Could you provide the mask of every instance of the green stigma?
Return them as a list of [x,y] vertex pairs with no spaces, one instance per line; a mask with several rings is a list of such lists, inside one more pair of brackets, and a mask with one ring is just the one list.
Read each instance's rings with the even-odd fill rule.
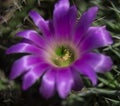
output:
[[73,54],[75,54],[73,50],[69,47],[61,46],[60,46],[56,48],[55,51],[55,57],[54,55],[53,60],[54,64],[60,67],[65,67],[70,65],[75,59],[75,55]]

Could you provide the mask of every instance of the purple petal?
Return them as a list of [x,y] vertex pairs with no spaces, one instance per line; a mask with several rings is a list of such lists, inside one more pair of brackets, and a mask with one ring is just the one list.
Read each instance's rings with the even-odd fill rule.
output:
[[6,54],[20,53],[28,53],[42,55],[43,54],[43,50],[41,49],[36,46],[30,44],[24,43],[21,43],[14,45],[11,47],[7,49]]
[[96,16],[98,9],[98,7],[94,6],[96,7],[92,7],[85,12],[81,17],[76,28],[76,31],[73,40],[74,38],[74,41],[78,44],[86,31],[87,31],[90,26],[94,20]]
[[88,64],[87,64],[83,61],[80,59],[76,61],[73,66],[75,69],[76,70],[81,73],[81,74],[86,76],[91,80],[93,85],[96,85],[97,81],[97,77],[95,72],[93,68]]
[[90,27],[87,33],[86,33],[84,38],[80,44],[80,51],[82,52],[86,52],[97,48],[102,47],[109,45],[113,43],[110,33],[108,32],[104,26],[102,27]]
[[58,94],[59,94],[61,98],[65,98],[70,92],[70,91],[72,88],[74,81],[71,71],[69,68],[65,68],[57,70],[56,83],[57,88],[58,92]]
[[71,6],[73,7],[69,7],[71,8],[69,9],[67,18],[68,22],[68,36],[69,38],[71,34],[72,35],[74,30],[75,30],[76,21],[77,17],[77,10],[76,6]]
[[[53,21],[56,34],[56,35],[60,37],[60,36],[64,36],[65,37],[68,33],[70,31],[69,28],[69,19],[71,18],[68,17],[69,5],[69,0],[61,0],[57,3],[56,3],[53,16]],[[74,14],[71,10],[71,14],[72,12],[71,17],[72,15],[73,14]],[[70,16],[70,13],[69,14]]]
[[41,57],[30,55],[26,56],[25,56],[21,58],[14,62],[14,63],[12,67],[12,69],[10,75],[10,79],[14,79],[19,76],[25,72],[29,70],[33,67],[35,66],[33,65],[39,64],[44,61],[42,60],[44,59],[39,58]]
[[55,16],[59,14],[59,13],[62,14],[64,12],[62,11],[67,11],[68,10],[70,5],[69,0],[59,0],[58,3],[55,4],[54,13]]
[[103,54],[93,53],[88,53],[86,54],[81,57],[81,61],[86,62],[88,64],[93,68],[95,72],[103,73],[104,72],[110,71],[111,67],[112,69],[112,64],[113,64],[112,60],[109,56],[101,55]]
[[47,71],[44,75],[42,79],[42,83],[40,87],[40,92],[43,96],[44,97],[48,99],[49,98],[53,96],[55,92],[55,80],[56,74],[56,70],[52,70],[54,69]]
[[26,43],[36,46],[36,44],[30,40],[25,38],[21,39],[20,43]]
[[79,91],[82,87],[83,89],[83,83],[81,78],[79,72],[78,72],[73,69],[71,71],[74,79],[74,83],[72,88],[74,89],[72,90]]
[[53,20],[49,20],[48,23],[50,29],[51,35],[52,36],[56,35],[55,34],[55,31],[53,23]]
[[26,31],[22,31],[18,33],[17,32],[17,36],[22,37],[31,41],[37,45],[41,47],[44,47],[45,46],[45,42],[41,36],[42,35],[39,35],[36,31],[32,30],[24,30]]
[[50,36],[50,30],[49,32],[48,22],[43,19],[40,15],[40,14],[33,10],[32,11],[31,10],[29,14],[32,19],[36,25],[37,27],[38,25],[38,27],[42,32],[44,35],[45,36]]
[[26,90],[34,84],[42,75],[49,67],[49,66],[50,65],[46,64],[42,63],[44,64],[40,64],[33,67],[29,70],[30,71],[26,73],[23,78],[23,82],[22,89]]

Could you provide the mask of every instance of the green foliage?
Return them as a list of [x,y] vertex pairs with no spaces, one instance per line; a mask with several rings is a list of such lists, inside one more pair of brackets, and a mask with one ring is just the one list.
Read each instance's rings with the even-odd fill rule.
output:
[[[6,48],[13,44],[18,42],[19,39],[15,37],[15,34],[19,31],[25,29],[37,29],[30,18],[29,19],[28,13],[31,9],[35,9],[36,10],[46,19],[48,19],[52,17],[52,12],[54,5],[54,3],[58,0],[1,0],[0,3],[0,106],[13,106],[17,104],[17,105],[28,106],[33,106],[33,104],[37,106],[120,106],[120,0],[70,0],[72,4],[76,5],[79,11],[78,12],[78,18],[79,18],[83,11],[92,6],[97,5],[99,8],[98,16],[93,24],[96,26],[99,25],[106,25],[106,27],[110,32],[113,38],[114,42],[115,43],[111,46],[107,47],[97,50],[99,53],[99,51],[103,53],[112,57],[114,63],[113,66],[112,71],[105,74],[99,74],[98,77],[99,81],[97,86],[92,88],[91,84],[88,79],[83,77],[85,83],[85,87],[80,91],[76,92],[73,91],[65,100],[61,100],[57,95],[51,99],[47,100],[48,104],[43,98],[41,98],[37,91],[32,88],[24,94],[24,93],[20,88],[19,84],[22,82],[18,79],[14,82],[9,81],[8,77],[10,72],[11,65],[15,59],[19,57],[20,56],[13,57],[11,58],[5,55],[5,52]],[[34,99],[32,98],[34,95]]]

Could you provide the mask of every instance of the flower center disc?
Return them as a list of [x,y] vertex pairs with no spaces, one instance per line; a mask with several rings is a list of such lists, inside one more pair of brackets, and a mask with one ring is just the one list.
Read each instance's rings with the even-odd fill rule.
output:
[[56,48],[55,51],[55,56],[53,58],[53,62],[56,66],[61,67],[65,67],[70,65],[75,59],[75,54],[73,50],[71,49],[73,48],[62,46],[60,46]]

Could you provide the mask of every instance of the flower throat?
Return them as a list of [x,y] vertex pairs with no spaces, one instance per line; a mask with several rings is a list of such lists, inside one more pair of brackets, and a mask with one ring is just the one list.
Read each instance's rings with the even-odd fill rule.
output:
[[75,54],[73,50],[69,47],[62,46],[58,46],[55,50],[55,57],[53,57],[53,62],[56,66],[61,67],[65,67],[70,65],[75,59]]

